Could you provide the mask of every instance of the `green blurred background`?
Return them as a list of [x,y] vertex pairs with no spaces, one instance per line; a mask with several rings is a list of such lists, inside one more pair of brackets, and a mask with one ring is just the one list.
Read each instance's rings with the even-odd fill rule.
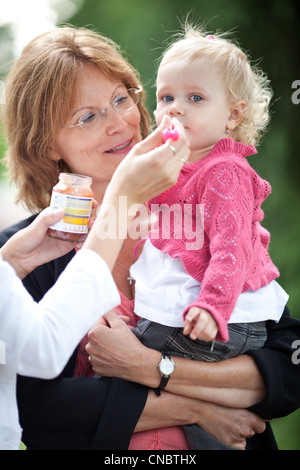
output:
[[[237,39],[244,50],[249,51],[253,60],[257,61],[270,78],[274,94],[272,109],[272,119],[270,129],[259,149],[259,155],[251,158],[250,162],[260,175],[270,181],[272,188],[272,194],[264,204],[265,216],[264,226],[271,231],[270,254],[281,271],[280,283],[288,291],[290,298],[288,305],[293,316],[300,318],[299,260],[300,256],[299,244],[300,232],[299,140],[300,92],[300,76],[299,63],[300,41],[299,21],[300,4],[299,0],[193,0],[105,0],[73,0],[75,7],[71,16],[65,15],[66,22],[78,26],[88,26],[110,37],[119,44],[129,60],[140,71],[142,82],[148,94],[148,108],[153,111],[155,104],[155,90],[154,86],[157,61],[170,35],[178,31],[181,21],[189,14],[191,19],[205,24],[209,31],[233,31],[233,37]],[[272,424],[280,450],[300,450],[300,410],[285,418],[273,421]],[[13,34],[8,26],[3,24],[0,28],[0,41],[6,40]],[[5,140],[2,133],[0,144],[0,159],[5,152]],[[52,0],[53,9],[60,11],[64,2]],[[5,67],[0,65],[0,79],[4,78],[6,72]],[[58,16],[57,24],[62,24]]]

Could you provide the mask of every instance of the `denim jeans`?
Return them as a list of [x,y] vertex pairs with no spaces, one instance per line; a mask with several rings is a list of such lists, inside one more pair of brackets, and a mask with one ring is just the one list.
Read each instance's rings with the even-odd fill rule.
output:
[[[226,343],[217,341],[211,342],[207,342],[199,340],[192,340],[187,336],[183,335],[182,328],[175,328],[162,325],[145,319],[141,319],[133,330],[135,334],[145,346],[172,355],[201,361],[214,362],[235,357],[242,354],[251,349],[260,349],[264,344],[267,337],[265,322],[228,324],[229,336],[229,341]],[[196,425],[185,426],[186,436],[191,450],[219,450],[232,449],[229,447],[225,446]]]

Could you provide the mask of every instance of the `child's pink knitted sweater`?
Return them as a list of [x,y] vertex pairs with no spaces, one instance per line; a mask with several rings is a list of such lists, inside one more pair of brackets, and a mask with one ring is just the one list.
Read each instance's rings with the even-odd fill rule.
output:
[[204,242],[202,248],[193,250],[186,250],[186,243],[192,241],[185,238],[184,229],[181,239],[173,234],[179,233],[175,218],[169,239],[163,239],[163,227],[159,224],[159,236],[155,232],[155,237],[150,233],[149,238],[154,246],[174,258],[180,257],[188,273],[201,282],[201,292],[196,302],[186,308],[184,316],[191,306],[197,306],[209,311],[217,321],[219,330],[216,340],[228,341],[227,322],[235,306],[238,296],[247,289],[256,290],[266,285],[278,276],[279,272],[271,260],[267,251],[270,239],[270,233],[260,225],[264,215],[261,205],[271,191],[269,183],[261,178],[250,166],[245,158],[257,152],[255,147],[234,142],[230,137],[219,141],[208,155],[196,162],[186,164],[183,168],[176,185],[161,195],[149,201],[148,206],[166,204],[170,206],[178,203],[183,211],[183,204],[190,204],[194,218],[198,204],[204,204]]

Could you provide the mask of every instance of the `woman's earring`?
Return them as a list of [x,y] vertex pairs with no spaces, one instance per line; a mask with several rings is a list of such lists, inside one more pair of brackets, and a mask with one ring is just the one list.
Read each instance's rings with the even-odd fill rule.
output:
[[230,135],[228,134],[230,134],[230,130],[228,129],[226,129],[226,134]]

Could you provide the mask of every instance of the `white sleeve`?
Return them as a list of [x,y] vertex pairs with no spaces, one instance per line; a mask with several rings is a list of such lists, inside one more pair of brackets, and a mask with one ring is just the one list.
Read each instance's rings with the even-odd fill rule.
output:
[[107,265],[101,257],[91,250],[83,248],[74,257],[54,285],[39,303],[35,302],[26,290],[12,268],[0,258],[0,341],[5,344],[5,361],[7,365],[21,375],[45,378],[53,378],[60,373],[80,340],[94,323],[105,313],[120,304],[120,296],[109,269]]

